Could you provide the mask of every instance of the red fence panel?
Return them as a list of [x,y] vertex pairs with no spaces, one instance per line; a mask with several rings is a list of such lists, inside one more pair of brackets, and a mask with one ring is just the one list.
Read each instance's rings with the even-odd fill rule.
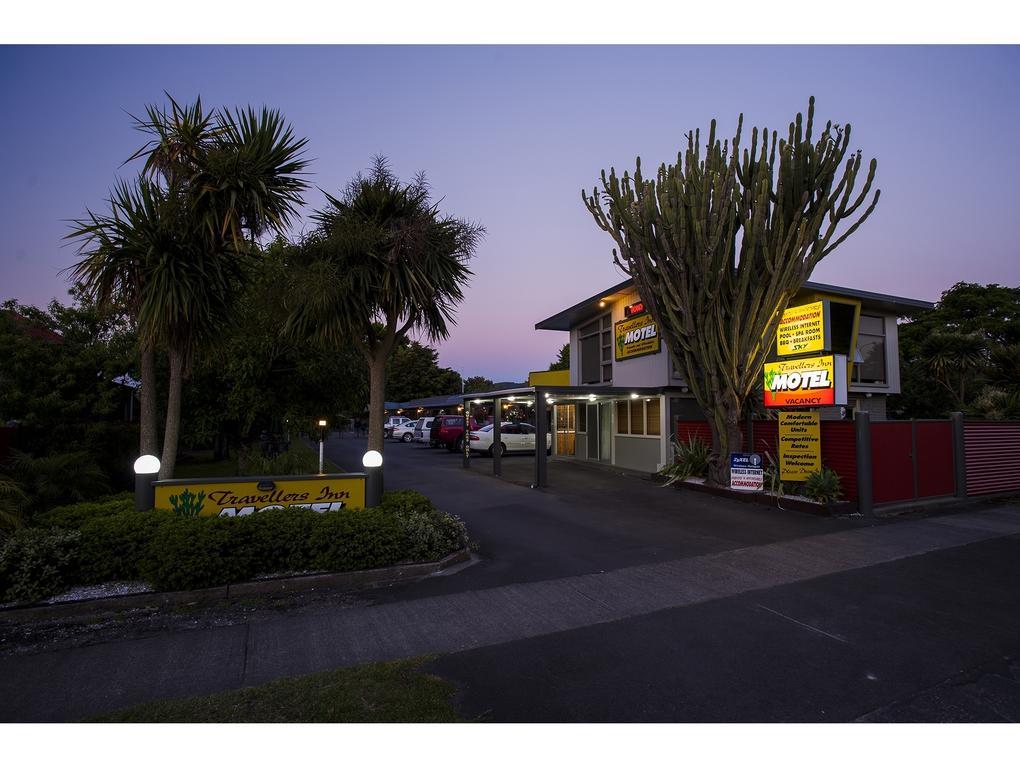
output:
[[1020,490],[1020,473],[1017,465],[1020,454],[1020,422],[975,422],[969,421],[964,423],[964,431],[967,495],[972,496],[1007,491]]
[[874,504],[911,500],[915,497],[913,450],[913,425],[909,422],[886,422],[871,422],[873,497]]
[[[823,421],[821,423],[822,461],[823,466],[831,468],[840,475],[844,498],[853,501],[857,499],[856,435],[853,421]],[[773,419],[753,421],[753,451],[762,454],[768,453],[778,459],[778,421]],[[690,435],[699,437],[708,445],[712,446],[711,431],[707,421],[685,421],[677,420],[676,436],[681,441],[686,441]],[[744,424],[741,432],[745,431]]]
[[939,421],[916,421],[915,454],[917,469],[917,497],[921,498],[953,495],[955,491],[952,425],[947,419]]
[[822,421],[821,428],[822,465],[835,471],[840,476],[844,498],[853,501],[857,501],[857,465],[855,424],[851,421]]

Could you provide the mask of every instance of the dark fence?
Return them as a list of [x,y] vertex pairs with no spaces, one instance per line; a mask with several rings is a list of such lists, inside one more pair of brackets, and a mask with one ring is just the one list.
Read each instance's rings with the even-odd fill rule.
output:
[[972,496],[1020,490],[1020,472],[1017,467],[1020,454],[1020,422],[988,422],[964,421],[964,439],[967,495]]

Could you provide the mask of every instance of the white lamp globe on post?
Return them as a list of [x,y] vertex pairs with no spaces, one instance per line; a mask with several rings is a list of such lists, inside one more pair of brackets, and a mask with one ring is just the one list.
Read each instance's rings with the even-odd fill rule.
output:
[[371,508],[379,506],[383,492],[383,456],[379,451],[370,450],[364,454],[362,462],[366,472],[366,508]]
[[160,460],[154,455],[143,455],[136,459],[133,466],[136,475],[135,494],[135,505],[136,511],[144,511],[154,508],[154,491],[153,482],[157,479],[160,467]]

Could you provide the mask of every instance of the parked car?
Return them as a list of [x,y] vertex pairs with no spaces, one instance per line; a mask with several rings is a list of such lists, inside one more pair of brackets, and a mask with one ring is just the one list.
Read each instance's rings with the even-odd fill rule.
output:
[[392,427],[389,432],[389,437],[400,440],[408,443],[412,441],[414,437],[414,432],[417,425],[416,421],[409,420],[406,422]]
[[[431,442],[437,446],[444,446],[449,450],[455,452],[463,451],[463,443],[464,421],[463,416],[453,415],[440,415],[433,423],[431,431]],[[475,431],[480,427],[473,417],[470,421],[470,428]]]
[[433,417],[422,417],[417,422],[415,426],[413,440],[416,442],[428,443],[430,438],[430,432],[433,420]]
[[404,416],[390,416],[385,419],[383,427],[384,429],[384,437],[391,437],[394,428],[398,426],[404,425],[412,422],[412,419]]
[[[522,452],[535,451],[537,442],[535,426],[529,424],[521,423],[503,422],[500,427],[500,443],[497,448],[501,455],[513,452]],[[493,425],[489,424],[477,430],[472,430],[470,434],[470,446],[471,451],[493,455]],[[547,453],[551,452],[551,435],[547,432],[545,439]]]

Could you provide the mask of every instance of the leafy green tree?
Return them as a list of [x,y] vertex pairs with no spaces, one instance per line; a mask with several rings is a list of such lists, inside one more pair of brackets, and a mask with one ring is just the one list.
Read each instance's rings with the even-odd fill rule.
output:
[[890,397],[889,410],[902,418],[939,418],[959,410],[970,416],[988,418],[1009,418],[1020,395],[1020,290],[995,284],[983,285],[960,282],[945,291],[933,309],[919,312],[900,325],[898,331],[901,374],[901,393]]
[[809,101],[806,124],[800,113],[790,125],[786,141],[777,141],[777,133],[753,129],[749,149],[741,146],[742,114],[732,142],[718,140],[714,120],[703,149],[699,130],[687,134],[687,150],[678,153],[676,164],[661,165],[654,178],[644,178],[639,157],[634,174],[602,171],[601,186],[581,195],[596,224],[614,239],[613,261],[631,277],[671,351],[683,369],[686,383],[709,421],[714,445],[708,482],[715,485],[729,484],[729,451],[741,444],[741,413],[761,379],[763,364],[783,311],[819,261],[845,241],[876,208],[878,192],[868,202],[878,163],[872,160],[859,194],[855,189],[862,164],[860,151],[848,155],[851,127],[829,124],[814,138],[814,98]]
[[264,249],[263,256],[253,262],[245,291],[237,296],[231,323],[224,327],[214,346],[196,363],[184,394],[182,409],[185,443],[196,446],[213,444],[217,458],[226,458],[230,447],[257,436],[261,431],[286,432],[288,424],[310,423],[316,419],[344,412],[360,412],[367,400],[367,370],[360,354],[351,346],[334,350],[323,349],[312,340],[298,340],[279,332],[287,318],[287,310],[279,295],[291,268],[287,243],[279,238]]
[[570,364],[570,347],[568,342],[561,347],[558,353],[557,358],[554,362],[550,363],[548,370],[553,371],[569,370]]
[[291,310],[287,328],[300,338],[309,337],[338,350],[352,343],[362,355],[369,370],[369,448],[382,452],[387,363],[400,341],[413,332],[434,342],[445,338],[471,272],[467,265],[484,231],[481,226],[441,214],[422,175],[406,185],[391,173],[384,158],[377,157],[369,174],[357,176],[338,199],[327,194],[328,206],[316,214],[317,227],[300,242],[289,302]]
[[[247,273],[246,262],[257,255],[256,241],[262,234],[285,231],[307,185],[300,176],[307,163],[301,156],[306,139],[297,139],[276,110],[206,110],[199,99],[185,107],[170,98],[170,109],[149,106],[135,125],[151,139],[128,160],[143,159],[142,173],[133,185],[121,183],[110,199],[111,214],[99,216],[90,212],[75,224],[70,236],[81,241],[83,258],[71,271],[102,303],[116,296],[134,310],[142,353],[163,344],[168,352],[169,380],[160,478],[173,477],[179,436],[182,383],[198,354],[219,332]],[[154,372],[142,364],[143,392]],[[145,404],[142,418],[151,418],[151,406]]]
[[491,391],[494,387],[494,382],[486,377],[480,376],[471,376],[464,380],[464,392],[469,393]]
[[462,381],[458,373],[448,368],[441,368],[438,364],[438,351],[415,341],[409,342],[405,341],[397,345],[387,363],[386,374],[386,401],[401,402],[420,398],[461,393]]

